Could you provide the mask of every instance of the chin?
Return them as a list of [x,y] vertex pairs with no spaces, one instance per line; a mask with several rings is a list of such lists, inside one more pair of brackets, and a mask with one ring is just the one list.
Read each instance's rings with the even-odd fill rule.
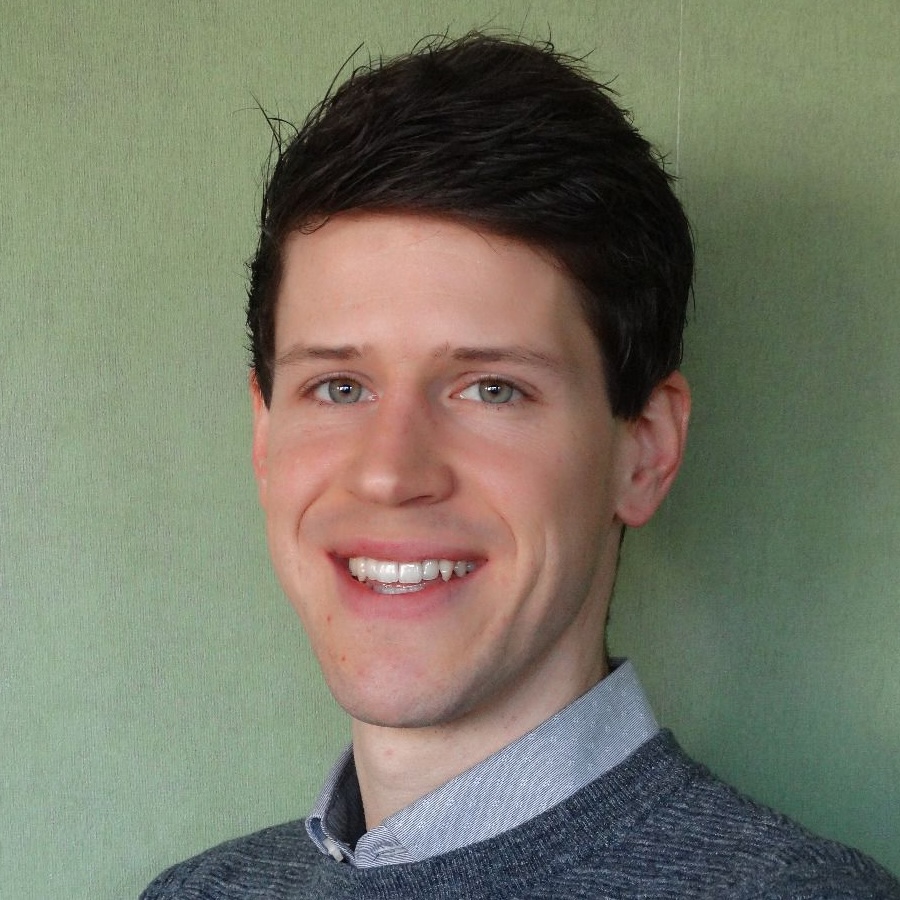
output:
[[413,694],[407,689],[390,690],[383,685],[367,690],[356,687],[350,688],[329,684],[335,700],[353,720],[364,724],[385,728],[402,728],[406,729],[436,727],[453,721],[465,714],[465,705],[452,700],[445,691],[438,689]]

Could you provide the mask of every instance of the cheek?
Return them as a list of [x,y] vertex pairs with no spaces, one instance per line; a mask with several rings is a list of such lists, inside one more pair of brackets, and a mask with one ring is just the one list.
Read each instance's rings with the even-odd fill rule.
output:
[[304,448],[295,444],[273,442],[269,451],[265,512],[266,533],[270,557],[283,588],[295,607],[300,603],[297,594],[302,590],[304,596],[313,573],[310,567],[304,534],[309,518],[309,512],[325,489],[327,479],[323,474],[323,459],[328,459],[325,454],[308,454]]
[[511,530],[521,539],[524,533],[575,535],[600,528],[609,511],[611,472],[609,439],[603,432],[589,434],[573,429],[555,428],[551,424],[543,434],[521,438],[512,445],[480,446],[477,460],[467,464],[476,493],[489,500]]
[[548,562],[557,562],[560,566],[593,567],[606,543],[611,530],[616,529],[611,476],[609,461],[594,453],[584,453],[578,458],[567,457],[551,472],[546,473],[540,487],[540,507],[543,512],[541,523],[547,544]]
[[284,514],[289,513],[299,515],[312,500],[323,491],[338,469],[338,461],[334,444],[326,445],[321,442],[309,441],[296,434],[274,434],[270,442],[268,462],[268,491],[270,508]]

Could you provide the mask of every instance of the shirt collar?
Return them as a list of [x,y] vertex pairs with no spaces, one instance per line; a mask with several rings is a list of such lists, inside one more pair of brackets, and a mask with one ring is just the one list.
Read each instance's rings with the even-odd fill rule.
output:
[[364,817],[351,747],[346,749],[334,766],[306,823],[307,831],[322,852],[360,867],[422,860],[496,836],[548,810],[622,762],[659,729],[631,662],[624,661],[587,693],[530,732],[388,818],[370,832],[364,832]]

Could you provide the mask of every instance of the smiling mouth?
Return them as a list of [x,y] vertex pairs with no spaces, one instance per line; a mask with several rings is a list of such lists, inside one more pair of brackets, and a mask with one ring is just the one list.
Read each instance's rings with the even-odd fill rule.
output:
[[446,582],[453,578],[462,578],[475,569],[475,563],[467,560],[431,559],[410,562],[379,560],[366,557],[353,557],[348,560],[349,571],[355,579],[368,585],[375,593],[394,594],[414,592],[424,589],[429,582],[435,581],[439,578]]

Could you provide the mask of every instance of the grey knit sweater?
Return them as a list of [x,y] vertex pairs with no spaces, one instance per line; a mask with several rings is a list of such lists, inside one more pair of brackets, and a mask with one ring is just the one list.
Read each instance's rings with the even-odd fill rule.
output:
[[884,870],[858,852],[815,837],[791,821],[746,799],[686,757],[667,732],[661,732],[623,763],[544,814],[498,837],[418,863],[358,869],[324,856],[309,840],[302,820],[275,827],[219,846],[162,874],[147,889],[140,900],[290,900],[305,898],[469,900],[560,900],[725,898],[729,900],[900,900],[900,884]]

